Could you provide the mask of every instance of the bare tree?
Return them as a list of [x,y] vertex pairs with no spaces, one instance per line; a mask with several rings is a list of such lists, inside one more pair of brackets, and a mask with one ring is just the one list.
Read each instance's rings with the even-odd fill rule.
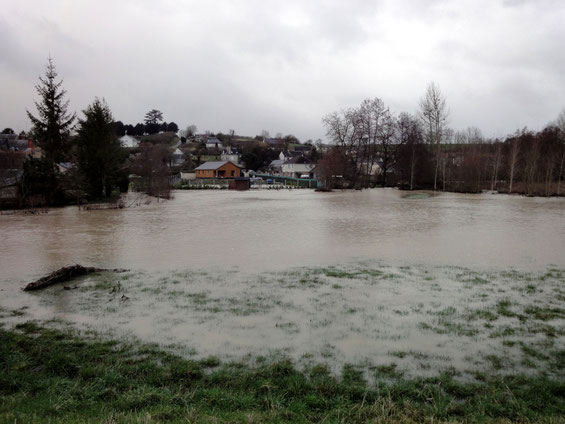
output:
[[557,195],[560,195],[561,182],[563,178],[563,172],[565,161],[565,109],[563,109],[558,116],[556,122],[556,126],[560,132],[560,154],[559,173],[557,183],[558,181],[557,188]]
[[475,165],[472,174],[472,180],[468,182],[472,183],[472,190],[475,192],[480,192],[482,187],[483,176],[486,162],[484,152],[484,138],[480,130],[475,127],[469,127],[467,130],[467,141],[471,148],[471,156]]
[[335,144],[343,148],[344,153],[356,166],[357,170],[351,183],[365,187],[371,185],[371,178],[375,173],[375,166],[378,160],[382,158],[382,182],[386,185],[386,171],[390,169],[392,159],[395,127],[395,123],[388,109],[380,98],[365,99],[359,107],[346,109],[326,115],[323,120],[328,135]]
[[319,179],[322,183],[324,188],[330,190],[334,188],[343,188],[343,185],[351,179],[350,174],[355,171],[355,167],[345,153],[343,148],[339,146],[335,146],[330,149],[318,163],[316,170]]
[[438,86],[432,81],[428,86],[424,95],[420,101],[420,118],[422,119],[426,133],[427,140],[429,144],[434,146],[435,154],[434,189],[437,190],[437,179],[440,166],[440,146],[444,137],[444,133],[449,113],[447,109],[445,97]]
[[397,121],[397,130],[396,134],[398,147],[396,158],[397,169],[400,174],[403,181],[408,181],[409,190],[413,190],[417,173],[422,173],[424,163],[427,157],[427,152],[424,144],[423,133],[420,121],[407,113],[401,113]]
[[196,135],[197,131],[197,129],[196,125],[192,124],[186,127],[186,137],[188,138],[193,136]]
[[509,169],[509,180],[508,193],[512,192],[515,173],[520,151],[519,136],[517,133],[516,136],[511,139],[510,142],[509,165],[508,163]]
[[[357,134],[355,130],[355,121],[353,109],[345,109],[340,112],[334,112],[325,116],[322,120],[327,132],[326,133],[334,144],[342,148],[342,152],[348,157],[351,162],[357,165],[361,160],[361,150],[358,144]],[[359,174],[359,167],[355,171],[351,176],[350,184],[355,185]]]
[[381,183],[384,188],[387,183],[387,175],[391,169],[396,151],[397,143],[396,131],[397,129],[395,120],[387,108],[381,116],[381,121],[378,135],[379,149],[380,150],[379,155],[382,161]]
[[140,152],[134,160],[132,167],[133,172],[139,176],[139,190],[149,195],[159,198],[170,198],[170,187],[169,182],[170,170],[167,164],[171,159],[171,152],[167,145],[161,144],[142,143],[140,147]]
[[521,136],[525,149],[527,149],[524,155],[524,179],[526,183],[527,190],[527,194],[531,195],[534,187],[533,187],[536,180],[538,168],[538,162],[540,158],[539,139],[534,134],[529,131],[524,131]]
[[494,191],[496,187],[496,183],[497,183],[501,157],[502,153],[502,143],[500,143],[497,139],[494,144],[495,152],[495,154],[493,158],[493,170],[491,182],[491,191]]

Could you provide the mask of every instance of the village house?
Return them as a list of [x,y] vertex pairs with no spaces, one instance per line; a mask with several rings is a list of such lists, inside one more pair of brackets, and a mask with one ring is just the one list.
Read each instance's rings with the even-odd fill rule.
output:
[[183,152],[178,148],[176,148],[172,154],[171,165],[172,166],[176,166],[181,165],[183,164],[185,160],[185,156]]
[[282,168],[286,160],[282,159],[278,159],[271,161],[271,162],[268,167],[268,172],[274,175],[278,175],[282,174]]
[[134,148],[139,146],[139,140],[132,136],[126,134],[126,135],[123,136],[119,138],[120,143],[122,147],[127,148]]
[[263,143],[267,144],[270,147],[274,149],[280,147],[280,146],[282,143],[280,139],[270,138],[265,138],[264,136],[263,141]]
[[282,166],[290,157],[291,156],[287,157],[284,152],[281,151],[279,154],[278,159],[272,160],[268,167],[268,171],[273,174],[278,175],[282,174]]
[[210,137],[207,139],[205,144],[207,149],[211,149],[216,148],[221,149],[222,147],[222,143],[218,138],[212,137]]
[[310,161],[303,157],[296,157],[284,163],[281,168],[281,174],[284,176],[299,178],[305,177],[312,178],[313,174],[312,172],[315,166],[314,164],[310,163]]
[[231,147],[232,146],[227,146],[222,152],[221,157],[221,161],[228,161],[233,163],[239,165],[239,155],[236,149]]
[[201,165],[195,169],[196,178],[234,178],[242,176],[241,167],[229,161],[215,161],[213,162],[206,162]]
[[307,154],[311,152],[312,148],[312,146],[310,145],[294,145],[293,150],[293,151],[302,153],[303,154]]

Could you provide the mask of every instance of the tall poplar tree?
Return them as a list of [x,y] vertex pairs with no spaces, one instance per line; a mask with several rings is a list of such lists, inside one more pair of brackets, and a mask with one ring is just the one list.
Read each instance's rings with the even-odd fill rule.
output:
[[33,136],[37,144],[43,151],[46,159],[52,166],[56,163],[64,161],[69,155],[69,137],[76,115],[68,113],[68,107],[69,101],[65,99],[66,92],[62,87],[63,80],[57,81],[57,73],[52,58],[49,57],[44,77],[39,77],[39,82],[35,87],[41,100],[34,102],[37,109],[37,115],[33,115],[30,111],[26,111],[28,116],[31,121],[33,126],[32,131]]
[[430,145],[434,147],[435,153],[434,190],[436,190],[440,166],[441,144],[445,140],[447,119],[449,114],[446,103],[446,100],[438,85],[432,82],[427,87],[426,91],[420,102],[420,116],[424,126],[427,139]]

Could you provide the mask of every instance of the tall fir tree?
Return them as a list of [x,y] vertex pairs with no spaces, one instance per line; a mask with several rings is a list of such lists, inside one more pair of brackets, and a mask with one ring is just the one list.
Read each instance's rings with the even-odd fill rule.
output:
[[32,134],[38,146],[43,150],[45,158],[53,165],[63,161],[69,157],[69,137],[76,115],[68,113],[68,107],[69,101],[65,99],[66,90],[62,88],[63,80],[57,81],[57,73],[52,58],[49,56],[44,77],[39,77],[40,82],[35,87],[41,100],[34,102],[38,112],[36,116],[26,110],[28,116],[32,123]]
[[116,186],[120,177],[120,167],[125,159],[124,152],[116,134],[114,121],[110,110],[105,101],[97,98],[83,111],[84,119],[79,119],[79,124],[77,142],[77,155],[79,171],[84,178],[87,193],[95,200],[111,194],[111,190]]

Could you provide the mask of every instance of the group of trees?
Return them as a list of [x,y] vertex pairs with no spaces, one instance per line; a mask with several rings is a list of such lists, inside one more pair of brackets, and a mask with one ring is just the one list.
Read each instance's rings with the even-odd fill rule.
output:
[[151,109],[145,116],[143,123],[138,123],[134,125],[130,124],[125,124],[121,121],[115,121],[115,134],[120,137],[127,134],[133,136],[153,135],[162,132],[177,132],[179,128],[175,122],[168,123],[164,121],[162,112],[156,109]]
[[272,160],[276,159],[278,157],[278,153],[263,143],[258,141],[250,141],[241,146],[241,159],[247,168],[251,170],[258,170],[270,164]]
[[[379,98],[364,100],[359,107],[346,109],[327,116],[322,120],[327,130],[327,134],[334,143],[333,149],[329,152],[331,156],[340,157],[345,163],[341,165],[338,173],[348,185],[366,187],[375,184],[378,175],[383,186],[387,184],[387,176],[393,164],[394,152],[394,146],[398,144],[397,120],[390,111]],[[322,166],[326,166],[337,161],[332,157],[331,161],[322,162]],[[326,171],[331,173],[331,168]],[[379,174],[378,170],[383,170]]]
[[[68,102],[65,98],[66,92],[62,87],[62,80],[58,80],[53,60],[49,58],[44,76],[40,77],[36,89],[40,99],[35,104],[38,113],[27,112],[32,124],[31,135],[43,153],[41,158],[28,157],[22,165],[23,173],[20,183],[20,191],[23,204],[42,203],[50,205],[62,204],[71,200],[76,201],[101,199],[110,196],[115,189],[128,190],[128,175],[132,169],[139,172],[141,188],[151,194],[162,195],[166,191],[163,186],[168,184],[168,172],[165,165],[171,153],[149,143],[142,145],[136,159],[128,162],[128,154],[119,142],[118,135],[127,126],[115,121],[106,100],[96,98],[82,113],[83,117],[77,118],[76,114],[68,112]],[[152,109],[145,117],[144,133],[154,133],[160,130],[162,123],[162,112]],[[167,129],[176,129],[176,123],[167,124]],[[36,201],[39,196],[43,201]]]
[[318,164],[318,172],[328,186],[363,187],[377,185],[397,185],[408,189],[425,188],[471,192],[490,190],[548,195],[561,194],[565,160],[565,110],[556,121],[537,133],[523,129],[503,140],[485,138],[477,128],[455,132],[447,126],[448,112],[445,97],[437,85],[431,83],[420,101],[418,115],[403,113],[395,117],[379,98],[367,99],[358,107],[335,112],[325,117],[323,121],[333,145]]

